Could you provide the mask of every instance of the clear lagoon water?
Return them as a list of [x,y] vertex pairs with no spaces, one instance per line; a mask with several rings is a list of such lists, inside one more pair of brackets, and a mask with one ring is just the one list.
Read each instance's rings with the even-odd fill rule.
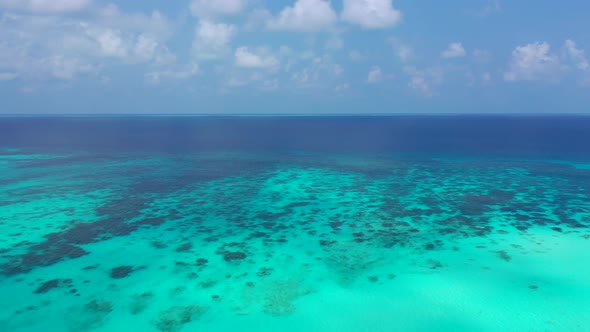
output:
[[196,117],[6,117],[0,118],[0,332],[75,331],[481,331],[590,331],[590,117],[560,116]]

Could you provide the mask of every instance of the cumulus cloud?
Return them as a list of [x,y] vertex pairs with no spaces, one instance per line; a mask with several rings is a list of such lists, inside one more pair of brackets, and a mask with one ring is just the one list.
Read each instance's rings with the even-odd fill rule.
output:
[[171,69],[155,71],[152,71],[145,74],[145,77],[148,82],[152,84],[158,84],[165,80],[183,80],[188,79],[196,75],[199,71],[199,67],[197,63],[193,63],[183,68]]
[[464,48],[462,44],[458,42],[453,42],[448,45],[447,49],[442,52],[441,55],[444,58],[452,58],[461,57],[465,56],[466,53]]
[[366,55],[365,55],[360,52],[356,50],[351,50],[348,55],[351,61],[355,61],[356,62],[364,60],[366,57]]
[[343,9],[341,15],[342,20],[354,24],[356,24],[366,29],[380,29],[393,26],[401,22],[402,17],[402,13],[393,7],[391,0],[344,0],[343,5]]
[[372,67],[368,74],[367,81],[367,83],[372,84],[378,83],[381,82],[383,75],[380,67],[376,66],[375,66],[373,67]]
[[406,62],[407,61],[413,56],[413,52],[412,48],[409,47],[404,45],[399,45],[401,46],[397,47],[396,53],[398,57],[402,62]]
[[230,24],[216,23],[206,20],[202,20],[198,25],[195,32],[195,38],[193,42],[193,52],[198,58],[207,59],[215,59],[229,52],[229,43],[234,36],[236,31],[235,26]]
[[195,16],[202,17],[206,17],[227,16],[234,15],[238,14],[242,12],[246,6],[246,0],[192,0],[190,6],[191,13]]
[[500,1],[498,0],[487,0],[487,2],[484,6],[477,9],[468,10],[467,13],[474,16],[479,17],[485,17],[489,16],[493,14],[496,14],[501,12],[501,8]]
[[344,69],[338,64],[333,62],[330,56],[325,55],[312,58],[310,63],[292,74],[291,79],[296,83],[297,87],[303,88],[320,87],[324,87],[327,83],[332,82],[341,78]]
[[128,64],[146,64],[161,65],[175,61],[175,57],[166,46],[166,39],[169,34],[168,23],[164,16],[155,11],[152,15],[121,13],[116,6],[107,6],[98,11],[95,15],[81,19],[58,16],[23,15],[7,13],[0,15],[0,70],[18,74],[20,79],[41,79],[54,78],[68,80],[85,75],[95,75],[111,64],[119,63]]
[[414,67],[408,67],[404,68],[405,73],[410,76],[410,81],[408,84],[409,87],[417,91],[426,96],[431,96],[435,94],[434,88],[442,84],[443,80],[444,74],[442,69],[438,67],[433,67],[422,69],[418,69]]
[[557,56],[550,53],[550,45],[545,42],[541,43],[537,42],[517,47],[512,53],[512,57],[509,70],[504,73],[504,79],[507,81],[534,80],[554,80],[559,78],[562,68],[559,60]]
[[573,62],[576,68],[585,71],[590,69],[590,65],[586,57],[584,50],[578,49],[576,43],[572,40],[568,39],[565,43],[563,49],[564,49],[565,57],[569,59],[569,60]]
[[396,37],[392,37],[387,40],[387,41],[392,47],[394,52],[400,60],[402,62],[408,62],[414,56],[414,52],[413,49],[398,38]]
[[110,4],[97,10],[94,17],[90,19],[93,24],[123,31],[130,33],[143,33],[151,35],[161,40],[167,39],[172,36],[174,32],[173,25],[166,16],[156,10],[152,11],[151,14],[137,13],[124,13],[115,4]]
[[325,0],[297,0],[293,6],[284,8],[277,16],[267,21],[267,28],[274,30],[308,31],[317,31],[329,27],[335,23],[337,19],[337,15],[332,8],[330,2]]
[[270,68],[278,66],[278,61],[268,50],[262,49],[252,50],[244,46],[236,49],[235,54],[235,62],[238,67],[251,68]]
[[37,13],[53,13],[51,14],[59,13],[76,12],[88,8],[92,2],[91,0],[0,0],[0,7],[9,8],[7,9],[27,11]]
[[257,89],[263,91],[269,91],[276,90],[279,86],[279,79],[269,76],[267,72],[262,72],[258,71],[254,72],[245,72],[236,72],[232,73],[228,79],[226,80],[225,85],[228,88],[241,88],[249,86]]

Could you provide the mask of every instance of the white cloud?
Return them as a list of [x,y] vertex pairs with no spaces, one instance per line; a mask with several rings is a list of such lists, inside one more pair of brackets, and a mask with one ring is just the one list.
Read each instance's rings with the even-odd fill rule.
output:
[[13,80],[18,78],[20,76],[16,73],[10,72],[0,72],[0,81],[8,81]]
[[500,1],[498,0],[488,0],[486,4],[482,7],[478,9],[472,10],[468,10],[468,13],[474,16],[479,17],[486,17],[501,12],[501,8]]
[[365,55],[360,52],[356,50],[353,50],[349,52],[349,59],[356,62],[364,60],[366,57]]
[[438,67],[432,67],[424,69],[419,70],[414,67],[407,67],[403,69],[410,77],[410,81],[408,84],[409,87],[427,96],[433,96],[435,92],[434,88],[442,83],[444,74],[442,69]]
[[564,45],[564,49],[565,55],[569,60],[573,62],[576,67],[577,68],[584,71],[590,69],[590,65],[586,57],[584,50],[578,49],[575,42],[573,40],[567,39]]
[[88,8],[92,2],[91,0],[0,0],[0,7],[16,10],[20,10],[38,13],[57,13],[76,12]]
[[414,56],[414,52],[412,48],[400,40],[400,39],[396,37],[392,37],[388,39],[387,38],[387,43],[391,45],[395,53],[400,60],[402,62],[406,62],[410,60]]
[[94,57],[117,58],[124,62],[129,64],[144,63],[152,61],[162,63],[173,61],[174,57],[166,47],[155,37],[149,34],[144,33],[136,34],[123,31],[85,23],[80,25],[83,35],[79,35],[73,34],[64,38],[61,42],[60,46],[65,50],[84,55],[90,58]]
[[47,65],[54,77],[60,79],[69,80],[73,79],[78,76],[82,75],[91,74],[96,74],[97,68],[95,65],[87,63],[83,60],[74,58],[67,58],[60,56],[52,56],[52,57],[41,60]]
[[449,44],[447,49],[442,52],[441,55],[444,58],[450,58],[461,57],[465,56],[466,53],[464,48],[462,44],[458,42],[454,42]]
[[380,67],[376,66],[375,66],[373,67],[372,67],[368,74],[367,80],[367,84],[368,83],[372,84],[381,82],[383,75]]
[[160,12],[156,10],[149,15],[142,13],[123,13],[115,4],[110,4],[97,10],[96,17],[92,18],[92,23],[96,25],[120,30],[129,33],[143,33],[151,35],[160,40],[167,39],[173,35],[173,24]]
[[325,55],[321,57],[318,56],[312,59],[310,64],[293,73],[291,77],[292,81],[294,81],[298,87],[306,88],[315,87],[322,87],[331,81],[338,80],[342,77],[343,69],[340,65],[332,61],[331,57]]
[[550,54],[550,45],[545,42],[541,43],[537,42],[522,46],[518,46],[512,53],[512,59],[510,65],[510,69],[504,73],[504,79],[508,81],[533,80],[555,80],[559,77],[563,69],[557,56]]
[[251,68],[270,68],[278,66],[278,61],[271,53],[264,49],[251,50],[247,47],[238,47],[235,52],[235,62],[238,67]]
[[397,53],[396,51],[398,57],[402,62],[406,62],[407,61],[413,56],[413,52],[412,48],[409,47],[404,45],[400,45],[397,49]]
[[279,79],[274,77],[269,76],[269,72],[262,72],[258,71],[250,72],[239,71],[237,72],[232,72],[226,80],[225,85],[226,88],[236,88],[253,87],[259,90],[264,91],[271,91],[275,90],[279,88]]
[[249,12],[245,18],[245,22],[241,25],[241,29],[247,31],[255,31],[265,27],[267,23],[272,17],[271,13],[268,9],[262,8],[258,8],[260,9],[255,9]]
[[393,7],[391,0],[344,0],[343,5],[343,9],[341,15],[342,20],[351,23],[359,25],[363,28],[368,29],[378,29],[390,27],[400,22],[401,22],[402,16],[401,12]]
[[195,16],[202,17],[207,17],[226,16],[235,15],[241,13],[246,6],[246,0],[192,0],[190,6],[191,13]]
[[198,58],[207,59],[215,59],[229,52],[229,43],[234,36],[236,31],[235,26],[230,24],[218,23],[214,23],[207,20],[202,20],[197,26],[193,43],[193,52]]
[[276,17],[270,19],[267,23],[268,28],[274,30],[308,31],[317,31],[329,27],[335,23],[337,19],[337,15],[333,10],[329,1],[323,0],[297,0],[294,5],[283,9]]
[[69,80],[85,75],[96,75],[107,67],[116,63],[123,64],[140,64],[161,65],[175,61],[175,57],[168,49],[165,44],[170,32],[168,20],[158,12],[154,12],[151,16],[142,14],[128,14],[120,12],[116,6],[110,5],[100,9],[92,15],[82,18],[75,18],[56,16],[23,15],[6,13],[0,15],[0,71],[14,72],[23,80],[42,80],[50,78]]
[[199,67],[197,63],[192,63],[184,68],[172,69],[168,70],[152,71],[145,74],[145,77],[148,82],[152,84],[158,84],[165,80],[183,80],[188,79],[196,75],[199,71]]

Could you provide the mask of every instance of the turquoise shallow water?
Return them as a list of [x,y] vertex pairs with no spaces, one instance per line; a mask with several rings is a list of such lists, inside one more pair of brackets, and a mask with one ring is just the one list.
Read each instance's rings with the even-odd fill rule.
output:
[[534,160],[401,158],[391,155],[360,155],[293,153],[242,153],[128,154],[104,155],[80,151],[45,154],[19,149],[0,152],[0,330],[8,332],[57,331],[422,331],[590,331],[590,267],[587,263],[590,246],[590,169],[587,164],[561,160]]

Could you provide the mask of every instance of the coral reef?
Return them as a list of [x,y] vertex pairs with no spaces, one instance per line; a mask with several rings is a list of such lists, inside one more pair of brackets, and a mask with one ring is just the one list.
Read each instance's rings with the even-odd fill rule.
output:
[[146,293],[136,294],[133,296],[128,308],[130,313],[134,315],[136,315],[142,313],[150,304],[153,299],[154,295],[152,292],[144,292]]
[[175,306],[160,313],[158,319],[152,322],[158,330],[165,332],[178,332],[187,324],[194,320],[198,319],[205,314],[208,309],[207,307],[199,305],[189,305],[185,306]]
[[132,266],[121,266],[113,268],[112,268],[110,272],[110,277],[116,279],[120,279],[124,278],[128,276],[133,272],[135,271],[134,267]]
[[312,289],[304,286],[300,282],[293,280],[283,280],[281,281],[276,281],[270,284],[269,288],[264,292],[264,305],[263,303],[264,312],[270,315],[277,316],[281,316],[288,315],[294,312],[296,308],[294,302],[297,298],[311,293]]
[[228,262],[245,260],[244,259],[248,256],[245,253],[241,252],[225,252],[223,256],[224,256],[224,260]]

